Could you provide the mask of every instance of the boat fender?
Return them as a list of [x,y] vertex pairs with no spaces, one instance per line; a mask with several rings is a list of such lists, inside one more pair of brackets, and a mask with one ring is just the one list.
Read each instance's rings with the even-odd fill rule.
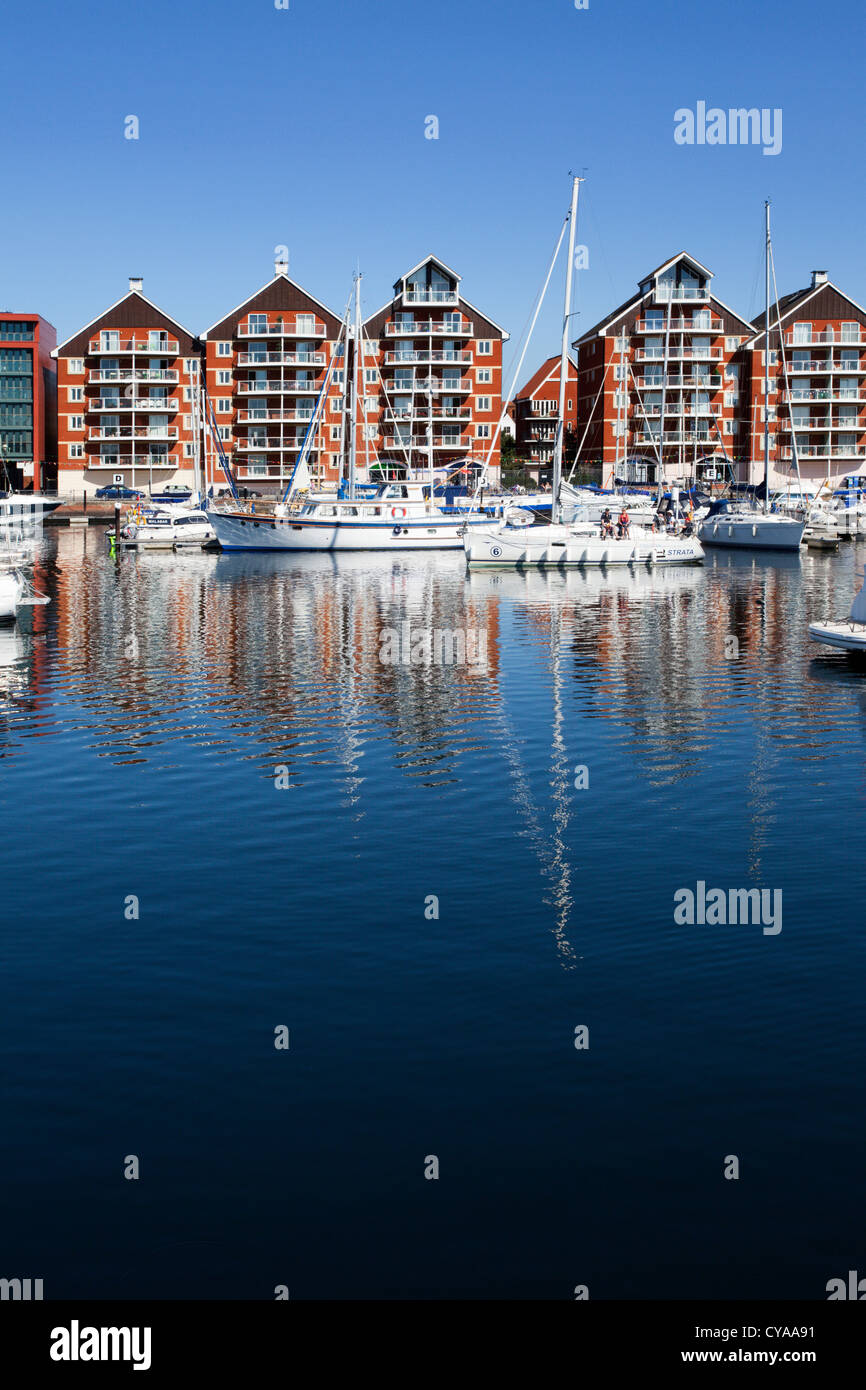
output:
[[400,526],[395,526],[393,529],[393,535],[398,536],[401,534],[401,530]]

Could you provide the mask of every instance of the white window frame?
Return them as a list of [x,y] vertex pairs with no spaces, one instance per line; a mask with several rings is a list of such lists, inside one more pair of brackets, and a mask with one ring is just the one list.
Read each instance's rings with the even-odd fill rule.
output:
[[218,340],[216,343],[216,357],[227,357],[232,355],[232,345],[230,341]]
[[226,386],[231,385],[232,375],[230,370],[218,369],[216,372],[216,386]]

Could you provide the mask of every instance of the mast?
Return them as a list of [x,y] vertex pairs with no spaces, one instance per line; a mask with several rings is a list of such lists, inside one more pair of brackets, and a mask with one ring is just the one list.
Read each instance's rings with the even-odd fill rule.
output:
[[763,509],[766,514],[769,509],[768,491],[769,469],[769,339],[770,305],[770,202],[768,198],[765,202],[765,223],[766,229],[765,252],[765,316],[763,393],[764,397],[764,504]]
[[360,289],[361,275],[359,271],[355,278],[355,312],[352,404],[348,486],[348,498],[355,499],[355,481],[357,457],[357,445],[361,340],[361,310]]
[[560,493],[565,425],[565,407],[567,380],[569,335],[569,326],[571,314],[571,301],[579,186],[583,179],[574,176],[570,215],[569,238],[561,353],[557,432],[554,453],[551,522],[556,525],[560,516]]

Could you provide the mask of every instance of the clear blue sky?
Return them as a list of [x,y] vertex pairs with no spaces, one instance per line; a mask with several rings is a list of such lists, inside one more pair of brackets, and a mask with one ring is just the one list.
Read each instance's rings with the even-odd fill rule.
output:
[[[6,8],[3,30],[6,79],[0,88],[3,170],[0,307],[42,312],[65,338],[125,292],[129,274],[143,275],[145,293],[188,328],[199,333],[271,277],[275,244],[289,245],[292,277],[340,311],[357,262],[364,273],[364,313],[386,301],[395,277],[432,250],[462,274],[465,297],[519,337],[537,292],[569,198],[569,171],[585,172],[577,239],[589,248],[589,268],[577,275],[575,335],[629,295],[641,274],[684,247],[714,270],[716,295],[747,316],[761,307],[762,202],[771,196],[780,293],[806,284],[811,268],[822,268],[860,303],[866,302],[862,6],[859,1],[719,0],[711,4],[592,0],[585,11],[564,0],[294,0],[282,11],[269,0],[150,0],[145,4],[43,2]],[[783,108],[783,147],[775,157],[757,147],[677,146],[673,111],[700,102],[719,107]],[[559,279],[527,360],[527,368],[558,347]],[[124,139],[124,117],[139,117],[140,140]],[[428,115],[439,117],[439,140],[423,138]]]

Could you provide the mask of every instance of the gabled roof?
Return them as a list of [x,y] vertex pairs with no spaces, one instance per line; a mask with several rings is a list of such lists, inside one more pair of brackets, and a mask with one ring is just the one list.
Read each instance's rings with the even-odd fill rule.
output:
[[149,310],[158,315],[185,336],[192,340],[195,336],[192,332],[168,315],[144,295],[141,291],[131,290],[66,339],[52,351],[52,356],[59,356],[67,345],[86,334],[96,325],[104,321],[121,306],[132,300],[138,300],[147,306]]
[[[770,313],[770,330],[778,330],[779,318],[783,322],[812,299],[823,292],[830,291],[838,296],[866,319],[866,310],[830,280],[826,280],[817,284],[789,293],[778,300],[778,316],[776,310],[776,305],[772,306]],[[756,333],[747,346],[752,346],[763,333],[765,324],[766,310],[754,317],[753,323]]]
[[401,275],[395,283],[399,283],[432,261],[449,275],[458,282],[463,278],[438,257],[430,253],[410,269]]
[[642,285],[647,279],[655,277],[682,259],[686,260],[703,274],[711,278],[713,273],[706,267],[687,252],[682,250],[652,271],[641,277],[638,283]]
[[[514,402],[530,397],[542,384],[552,377],[559,379],[560,354],[556,354],[546,359],[520,390],[515,392],[513,399]],[[569,353],[568,360],[569,367],[574,370],[574,379],[577,380],[577,364]],[[570,371],[567,375],[568,380],[571,376]]]
[[582,343],[599,334],[611,323],[622,317],[633,307],[651,296],[652,291],[648,291],[642,294],[638,293],[633,295],[626,301],[584,333],[581,337],[572,342],[572,348],[578,347]]
[[280,281],[284,281],[289,287],[311,303],[317,305],[326,316],[339,322],[339,317],[327,306],[294,281],[285,273],[281,271],[258,290],[229,312],[225,314],[200,335],[203,340],[207,339],[214,329],[221,327],[236,316],[240,316],[242,312],[249,309],[259,297],[275,287]]

